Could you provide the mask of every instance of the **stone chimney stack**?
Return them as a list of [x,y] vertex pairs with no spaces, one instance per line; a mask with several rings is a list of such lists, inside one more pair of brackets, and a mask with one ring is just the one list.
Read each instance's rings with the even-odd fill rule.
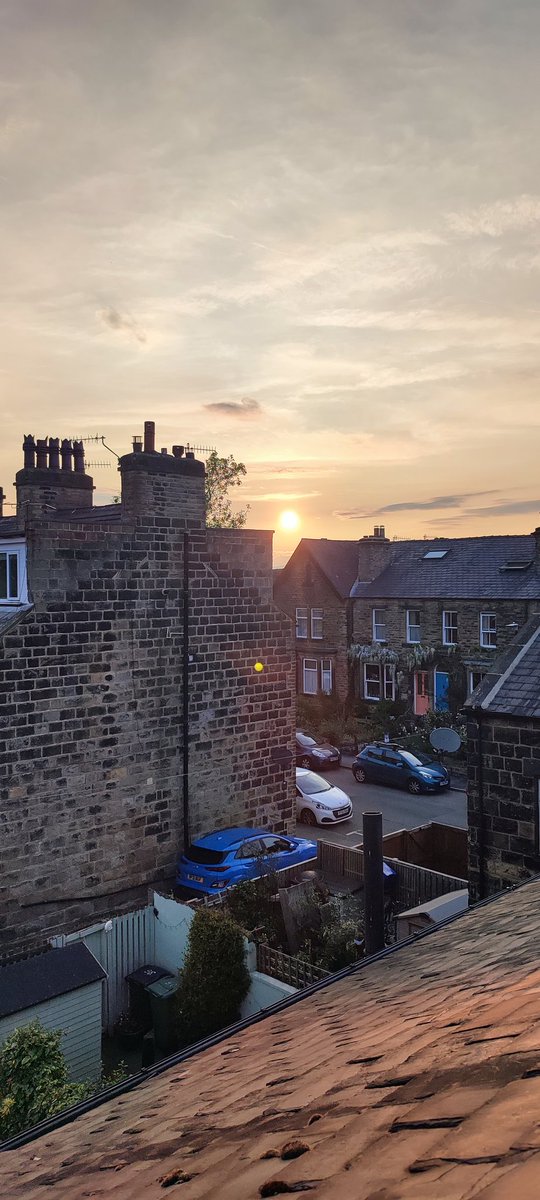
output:
[[155,422],[146,421],[144,425],[144,439],[134,436],[132,453],[122,456],[119,462],[119,469],[121,476],[121,503],[122,521],[127,523],[152,524],[158,523],[163,519],[180,521],[185,528],[202,529],[205,525],[205,467],[203,462],[195,459],[193,452],[184,453],[184,446],[174,445],[170,454],[165,447],[159,452],[155,450]]
[[540,525],[533,532],[533,536],[535,539],[535,563],[536,571],[540,574]]
[[366,535],[359,541],[358,572],[358,583],[367,583],[375,579],[390,562],[392,551],[392,544],[385,534],[385,526],[375,526],[373,535]]
[[85,473],[83,443],[63,439],[61,445],[58,438],[34,439],[33,435],[26,435],[23,442],[24,464],[22,469],[17,472],[15,483],[17,495],[17,516],[23,521],[30,516],[46,518],[53,511],[92,507],[93,479]]

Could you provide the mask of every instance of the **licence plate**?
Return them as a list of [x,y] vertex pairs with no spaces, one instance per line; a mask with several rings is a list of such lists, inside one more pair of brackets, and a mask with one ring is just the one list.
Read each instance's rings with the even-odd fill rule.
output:
[[191,881],[197,882],[199,883],[203,883],[204,881],[203,877],[190,874],[188,874],[187,878]]
[[343,816],[348,815],[350,811],[348,807],[347,807],[337,810],[336,811],[336,816],[340,817]]

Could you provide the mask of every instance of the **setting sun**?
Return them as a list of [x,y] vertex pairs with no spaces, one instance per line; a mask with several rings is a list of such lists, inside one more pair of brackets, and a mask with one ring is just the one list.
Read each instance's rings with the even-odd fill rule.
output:
[[293,510],[285,510],[280,514],[279,521],[279,525],[282,530],[287,531],[295,531],[300,526],[300,519],[298,514]]

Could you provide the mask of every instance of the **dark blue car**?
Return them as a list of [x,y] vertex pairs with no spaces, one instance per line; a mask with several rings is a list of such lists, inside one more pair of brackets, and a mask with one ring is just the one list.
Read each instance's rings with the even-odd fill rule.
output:
[[352,766],[352,770],[356,780],[362,783],[367,781],[404,788],[414,795],[424,792],[438,792],[448,788],[450,781],[446,768],[426,754],[412,752],[387,743],[374,743],[364,747],[357,756]]
[[186,853],[182,854],[179,860],[176,879],[176,884],[197,893],[213,894],[217,891],[271,872],[298,865],[317,858],[317,843],[308,840],[290,836],[273,834],[267,830],[242,827],[234,827],[215,831],[193,842]]

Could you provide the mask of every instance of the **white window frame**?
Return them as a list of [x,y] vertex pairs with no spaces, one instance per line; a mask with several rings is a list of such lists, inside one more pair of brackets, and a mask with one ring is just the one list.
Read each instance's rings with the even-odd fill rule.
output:
[[[308,633],[308,607],[297,607],[295,611],[296,631],[296,639],[307,639]],[[300,631],[305,629],[305,632]]]
[[6,555],[7,590],[9,594],[9,580],[10,572],[9,559],[14,557],[16,561],[17,583],[16,591],[4,597],[0,596],[0,607],[13,607],[27,602],[26,546],[24,542],[5,541],[0,544],[0,554]]
[[[443,610],[442,617],[442,644],[446,646],[454,645],[458,645],[458,615],[457,610]],[[449,630],[455,632],[455,637],[448,637]],[[446,619],[448,618],[454,618],[453,622]]]
[[[468,673],[468,695],[471,695],[472,693],[483,679],[485,676],[486,672],[478,668],[469,668]],[[480,675],[481,679],[477,683],[473,683],[473,675]]]
[[[379,702],[381,699],[393,701],[395,698],[395,671],[393,665],[389,664],[364,663],[364,699]],[[368,671],[372,674],[372,679],[368,679]],[[373,694],[375,688],[378,694]],[[377,679],[375,679],[375,671],[377,674]]]
[[311,609],[311,640],[322,640],[323,636],[323,618],[324,614],[322,608]]
[[[497,618],[495,613],[487,612],[480,613],[480,647],[487,649],[496,649],[497,645]],[[490,629],[489,622],[493,622],[493,626]]]
[[[372,608],[372,638],[373,642],[386,642],[386,613],[385,609],[379,608]],[[382,614],[383,620],[376,619]]]
[[[419,644],[421,641],[421,610],[410,610],[408,609],[406,613],[406,642],[412,644]],[[411,615],[418,616],[418,621],[411,622],[411,620]],[[413,636],[413,631],[417,631],[417,636]]]
[[[318,664],[316,659],[308,658],[302,659],[302,686],[303,694],[308,695],[316,695],[318,690]],[[313,687],[306,685],[313,683]]]
[[333,663],[331,658],[323,658],[320,664],[321,686],[321,691],[325,694],[331,695],[333,688]]

